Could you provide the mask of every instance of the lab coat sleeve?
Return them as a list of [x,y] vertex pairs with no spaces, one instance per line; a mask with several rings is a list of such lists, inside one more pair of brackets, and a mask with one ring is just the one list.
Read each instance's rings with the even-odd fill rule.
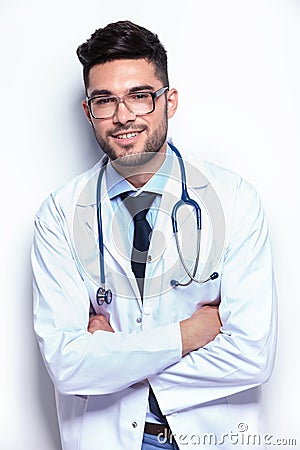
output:
[[221,279],[221,300],[219,311],[222,324],[221,333],[214,340],[204,347],[187,355],[181,360],[154,377],[150,381],[164,414],[169,414],[222,398],[259,385],[267,381],[273,368],[277,327],[276,296],[273,275],[270,244],[266,222],[260,200],[253,188],[244,181],[240,181],[236,191],[235,205],[229,221],[230,234],[228,240]]
[[126,334],[119,332],[113,333],[97,330],[93,335],[87,331],[89,316],[89,297],[85,286],[74,261],[68,236],[64,215],[51,196],[41,209],[41,213],[36,217],[32,258],[34,278],[34,327],[46,366],[57,390],[64,394],[96,395],[117,392],[162,370],[180,359],[182,350],[179,324],[171,324],[161,328],[158,334],[156,329],[146,332]]

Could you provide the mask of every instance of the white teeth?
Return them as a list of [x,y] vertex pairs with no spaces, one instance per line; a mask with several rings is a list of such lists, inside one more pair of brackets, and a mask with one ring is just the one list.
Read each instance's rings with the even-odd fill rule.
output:
[[136,132],[132,133],[124,134],[118,136],[118,139],[129,139],[134,137],[138,135],[138,133]]

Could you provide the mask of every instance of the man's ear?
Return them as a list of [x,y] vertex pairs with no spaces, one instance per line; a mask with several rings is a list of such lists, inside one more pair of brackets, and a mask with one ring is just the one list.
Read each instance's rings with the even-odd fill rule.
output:
[[82,106],[85,114],[89,122],[91,122],[91,120],[92,122],[90,113],[86,100],[83,100],[82,102]]
[[169,90],[167,94],[167,114],[168,118],[172,118],[174,115],[177,109],[178,101],[178,93],[176,89],[173,88]]

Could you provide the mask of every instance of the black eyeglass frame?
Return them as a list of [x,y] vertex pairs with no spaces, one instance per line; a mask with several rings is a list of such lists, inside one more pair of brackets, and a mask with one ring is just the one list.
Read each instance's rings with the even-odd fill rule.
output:
[[[140,91],[129,94],[127,94],[123,97],[119,97],[115,95],[98,95],[91,97],[86,97],[86,100],[89,111],[92,117],[97,120],[108,119],[113,117],[116,113],[118,107],[120,103],[124,103],[127,108],[128,109],[128,108],[125,102],[125,99],[127,95],[137,94],[150,94],[152,98],[153,106],[152,110],[146,113],[141,114],[137,114],[132,111],[129,110],[130,112],[136,116],[140,116],[150,114],[155,111],[156,104],[156,100],[167,91],[169,90],[169,87],[163,87],[153,92]],[[95,99],[100,98],[104,98],[107,97],[111,97],[116,98],[117,102],[114,113],[112,115],[105,117],[98,117],[94,116],[93,111],[92,113],[91,102]]]

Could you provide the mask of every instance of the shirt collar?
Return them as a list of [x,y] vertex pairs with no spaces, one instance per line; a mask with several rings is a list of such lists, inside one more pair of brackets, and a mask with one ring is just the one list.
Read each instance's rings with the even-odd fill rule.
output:
[[116,197],[124,192],[132,191],[136,196],[140,195],[144,191],[152,192],[157,194],[162,195],[166,185],[168,179],[171,173],[172,169],[173,161],[172,155],[172,151],[167,145],[166,156],[164,162],[160,168],[142,188],[138,189],[136,188],[116,171],[112,165],[109,162],[105,171],[107,191],[109,196],[110,200]]
[[[113,168],[108,162],[108,164],[104,174],[109,187],[109,198],[113,198],[121,193],[130,190],[136,192],[137,195],[145,190],[150,190],[159,194],[163,194],[169,177],[176,168],[178,172],[178,164],[173,152],[168,145],[164,163],[158,171],[149,181],[144,187],[139,190],[136,189],[119,174]],[[77,205],[84,206],[96,205],[96,188],[99,171],[106,158],[106,154],[88,173],[88,181],[83,177],[84,186],[81,185],[81,192],[77,201]],[[189,164],[186,165],[187,177],[189,187],[197,189],[202,188],[206,188],[210,183],[206,175],[207,171],[206,165],[199,161],[197,157],[196,161],[192,158]],[[180,177],[180,172],[176,175]],[[210,172],[213,177],[214,174]]]

